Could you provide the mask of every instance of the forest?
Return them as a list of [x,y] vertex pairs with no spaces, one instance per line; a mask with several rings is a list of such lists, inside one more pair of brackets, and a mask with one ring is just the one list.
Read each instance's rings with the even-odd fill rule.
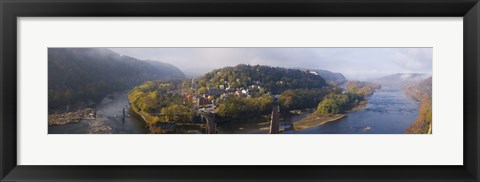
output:
[[417,84],[408,85],[406,88],[406,93],[420,102],[419,113],[417,120],[407,129],[407,133],[424,134],[432,134],[432,77],[430,77]]
[[291,69],[258,65],[249,65],[241,64],[234,67],[227,67],[214,70],[206,74],[201,78],[197,80],[197,88],[232,88],[230,89],[238,88],[246,88],[250,86],[257,86],[261,92],[263,87],[265,88],[264,92],[269,92],[274,95],[279,94],[290,89],[314,89],[326,87],[327,85],[326,81],[320,76],[308,73],[307,71],[303,71],[296,69]]
[[[136,87],[128,93],[128,99],[133,110],[135,112],[141,116],[146,123],[147,126],[152,133],[157,133],[161,132],[156,124],[160,122],[192,122],[194,118],[193,102],[193,98],[186,95],[192,95],[192,90],[184,85],[190,80],[182,79],[172,79],[168,80],[147,81],[143,84]],[[185,94],[186,91],[191,94]]]
[[155,61],[147,61],[121,55],[105,48],[48,48],[48,103],[49,113],[56,111],[64,111],[68,109],[73,110],[77,108],[90,107],[112,92],[123,91],[148,80],[153,80],[171,78],[184,78],[184,74],[179,69],[172,65]]
[[377,90],[382,87],[378,84],[366,82],[354,81],[350,81],[346,83],[346,90],[341,93],[331,93],[324,98],[318,105],[317,110],[317,114],[339,114],[351,109],[358,105],[362,101],[364,100],[366,96],[369,96],[373,94],[375,90]]

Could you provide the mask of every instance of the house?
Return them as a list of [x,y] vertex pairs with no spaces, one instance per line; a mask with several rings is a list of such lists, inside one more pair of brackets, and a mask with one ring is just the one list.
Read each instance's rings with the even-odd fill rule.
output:
[[243,93],[241,94],[248,94],[248,90],[243,89],[241,92]]
[[224,99],[224,98],[228,97],[229,94],[227,93],[223,93],[220,97],[220,99]]
[[309,74],[317,75],[318,77],[318,72],[316,71],[311,70],[307,72],[311,73]]
[[208,98],[209,103],[211,101],[209,100],[214,100],[214,97],[210,95]]
[[197,105],[201,106],[205,105],[210,104],[210,102],[207,98],[203,97],[199,97],[197,100]]

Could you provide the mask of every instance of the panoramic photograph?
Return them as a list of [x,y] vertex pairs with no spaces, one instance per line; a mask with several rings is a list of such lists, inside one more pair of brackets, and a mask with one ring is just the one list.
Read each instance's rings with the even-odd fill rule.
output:
[[113,48],[48,48],[48,134],[432,134],[432,48],[302,48],[255,47],[227,48]]

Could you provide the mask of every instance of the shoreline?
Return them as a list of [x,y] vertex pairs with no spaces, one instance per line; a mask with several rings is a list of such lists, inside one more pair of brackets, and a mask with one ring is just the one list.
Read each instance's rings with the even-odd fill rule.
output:
[[348,113],[359,111],[365,109],[368,102],[367,100],[363,100],[365,101],[361,101],[358,105],[347,111],[343,114],[335,114],[321,115],[316,112],[318,111],[316,111],[312,113],[302,120],[297,122],[293,123],[293,126],[294,130],[298,131],[303,130],[314,127],[323,125],[330,122],[337,121],[348,116]]
[[315,112],[311,114],[304,119],[295,123],[293,123],[293,127],[295,131],[298,131],[322,125],[327,123],[339,120],[349,115],[347,114],[341,114],[323,115],[319,115],[317,114],[319,113]]
[[63,125],[71,123],[77,123],[84,120],[92,120],[96,118],[91,115],[95,112],[92,108],[85,108],[81,109],[76,110],[78,111],[68,112],[63,112],[51,114],[48,115],[48,126],[59,125]]
[[112,101],[114,99],[119,95],[130,92],[128,91],[130,90],[126,90],[124,91],[119,91],[110,93],[104,96],[98,103],[94,103],[93,105],[89,106],[84,106],[80,107],[73,111],[61,111],[53,112],[48,114],[48,126],[58,125],[62,125],[84,121],[96,120],[96,110],[101,107],[108,98],[107,102],[109,102],[108,100]]

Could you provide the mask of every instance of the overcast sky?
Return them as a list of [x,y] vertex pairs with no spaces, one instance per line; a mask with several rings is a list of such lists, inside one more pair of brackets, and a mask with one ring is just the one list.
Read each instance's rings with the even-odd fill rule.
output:
[[364,80],[383,76],[396,73],[421,73],[432,74],[432,48],[112,48],[110,49],[121,54],[140,59],[155,60],[172,64],[176,66],[188,75],[199,75],[220,67],[233,66],[240,64],[280,66],[278,67],[295,68],[322,69],[341,73],[351,80]]

